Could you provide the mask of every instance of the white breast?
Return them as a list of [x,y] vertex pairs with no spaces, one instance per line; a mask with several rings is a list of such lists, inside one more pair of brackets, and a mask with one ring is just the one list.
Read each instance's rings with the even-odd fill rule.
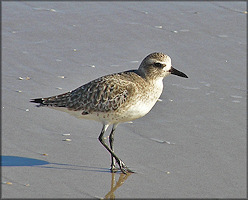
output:
[[142,117],[148,113],[150,111],[157,101],[161,94],[163,89],[163,81],[162,83],[163,78],[156,80],[151,87],[152,88],[147,88],[147,91],[140,94],[140,96],[137,96],[138,101],[136,103],[134,99],[133,102],[128,102],[131,104],[133,104],[122,114],[125,115],[125,121],[128,121],[136,119]]
[[162,78],[153,82],[152,84],[148,85],[145,91],[138,91],[137,93],[130,101],[126,102],[127,104],[114,111],[108,112],[107,113],[101,112],[94,112],[86,115],[82,115],[82,110],[76,111],[68,110],[67,108],[61,107],[48,107],[58,110],[66,112],[78,118],[82,118],[101,122],[104,124],[110,124],[124,122],[133,120],[142,117],[148,113],[150,111],[157,101],[161,94],[163,89],[163,85]]

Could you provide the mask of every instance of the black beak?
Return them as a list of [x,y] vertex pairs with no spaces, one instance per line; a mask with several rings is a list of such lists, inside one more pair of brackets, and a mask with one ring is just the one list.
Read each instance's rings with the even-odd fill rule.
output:
[[173,74],[181,77],[188,78],[188,76],[182,72],[177,70],[178,69],[176,69],[172,67],[171,67],[170,71],[172,75]]

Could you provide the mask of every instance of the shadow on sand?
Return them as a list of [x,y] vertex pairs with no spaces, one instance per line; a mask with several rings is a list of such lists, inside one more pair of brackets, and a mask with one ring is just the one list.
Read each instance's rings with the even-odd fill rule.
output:
[[54,163],[43,160],[25,157],[13,156],[1,156],[1,166],[5,167],[9,167],[28,166],[35,166],[43,168],[61,169],[74,170],[90,171],[105,172],[110,172],[110,170],[106,168],[102,168],[89,166],[84,166],[67,164],[59,163]]
[[[4,167],[8,167],[35,166],[43,168],[63,169],[88,171],[103,172],[107,173],[106,172],[111,174],[111,180],[110,191],[106,194],[104,199],[115,199],[115,195],[114,192],[121,186],[122,186],[127,179],[131,174],[131,173],[124,174],[120,172],[115,173],[111,173],[109,169],[105,168],[100,168],[96,167],[72,165],[68,164],[55,163],[51,163],[47,161],[31,158],[15,156],[1,156],[1,166]],[[115,178],[117,176],[118,176],[119,174],[119,178],[117,182]]]
[[42,160],[30,158],[25,157],[13,156],[1,156],[1,166],[33,166],[44,165],[49,164],[49,162]]

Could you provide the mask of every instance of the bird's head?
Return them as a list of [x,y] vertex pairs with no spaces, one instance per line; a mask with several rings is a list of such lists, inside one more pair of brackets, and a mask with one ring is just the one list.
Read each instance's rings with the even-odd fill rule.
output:
[[162,53],[158,53],[156,52],[150,54],[146,57],[143,60],[140,65],[138,70],[144,78],[148,79],[152,79],[163,78],[168,75],[171,74],[172,74],[186,78],[188,78],[187,75],[182,72],[179,71],[172,67],[171,60],[171,59],[169,56]]

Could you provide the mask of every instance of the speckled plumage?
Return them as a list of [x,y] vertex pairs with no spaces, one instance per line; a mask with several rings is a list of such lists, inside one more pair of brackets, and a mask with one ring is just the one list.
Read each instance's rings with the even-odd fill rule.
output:
[[117,161],[123,173],[130,171],[127,167],[114,153],[113,148],[113,141],[110,139],[110,149],[101,138],[109,125],[113,123],[113,128],[110,137],[113,138],[113,134],[116,127],[119,123],[136,119],[142,117],[150,111],[162,93],[163,87],[163,78],[171,73],[188,78],[185,74],[173,68],[172,69],[170,57],[162,53],[152,53],[144,59],[137,70],[132,70],[108,75],[101,77],[81,86],[74,90],[66,93],[50,97],[44,98],[33,99],[32,102],[41,104],[39,106],[45,106],[67,112],[77,117],[99,121],[103,124],[103,128],[99,140],[111,154],[112,159],[111,170],[114,171],[115,167],[115,160]]

